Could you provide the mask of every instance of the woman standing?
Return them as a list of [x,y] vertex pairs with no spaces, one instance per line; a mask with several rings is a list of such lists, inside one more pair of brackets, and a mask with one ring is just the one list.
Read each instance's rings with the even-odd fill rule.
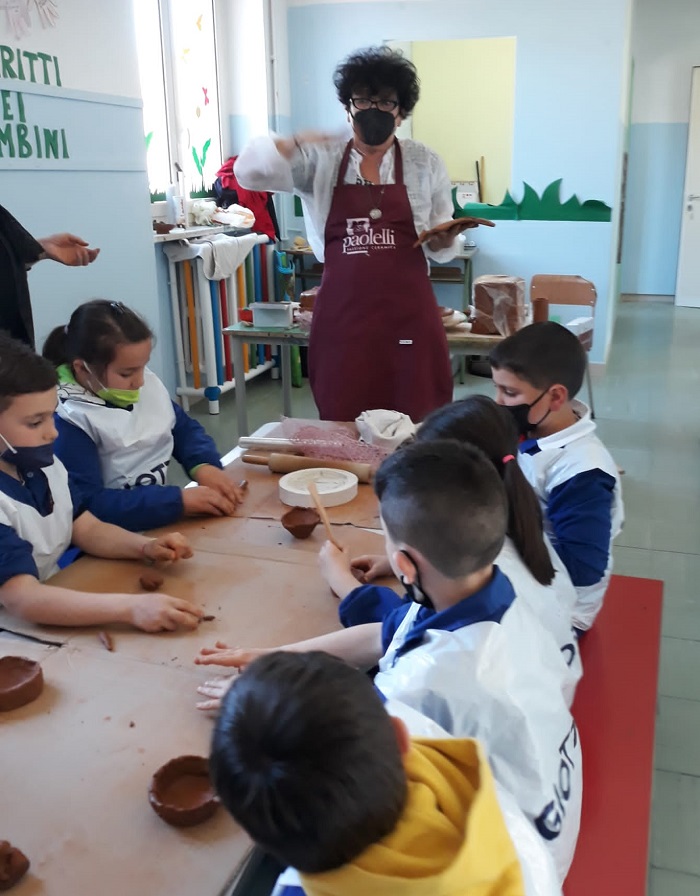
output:
[[[452,222],[451,184],[444,164],[432,150],[417,141],[395,139],[395,130],[411,112],[419,97],[419,82],[414,64],[386,46],[354,53],[337,68],[333,81],[352,128],[351,140],[312,132],[288,138],[255,138],[240,155],[234,173],[246,188],[296,192],[303,201],[308,240],[317,258],[325,261],[322,282],[315,301],[309,352],[309,371],[312,390],[322,419],[352,420],[366,409],[385,408],[407,413],[415,422],[452,399],[452,377],[446,338],[429,278],[427,256],[443,262],[454,256],[453,241],[458,232],[473,223],[464,220]],[[448,227],[435,235],[428,231],[445,222]]]

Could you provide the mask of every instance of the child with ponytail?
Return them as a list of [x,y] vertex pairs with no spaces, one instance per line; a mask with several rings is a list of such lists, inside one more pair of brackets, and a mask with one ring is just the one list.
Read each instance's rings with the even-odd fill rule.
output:
[[[569,666],[571,675],[565,683],[565,695],[570,706],[581,671],[581,665],[577,642],[572,626],[572,616],[576,593],[566,569],[544,533],[541,509],[536,495],[519,466],[517,460],[518,435],[511,415],[487,396],[475,395],[443,407],[431,413],[418,428],[415,439],[420,442],[441,439],[451,439],[476,446],[489,458],[503,481],[508,501],[508,527],[504,546],[495,562],[512,582],[518,598],[526,602],[545,628],[553,634]],[[365,582],[391,573],[386,557],[365,555],[352,560],[352,566],[364,574]],[[341,607],[341,617],[346,624],[356,624],[360,607]]]
[[[222,469],[219,452],[203,427],[172,401],[163,383],[147,366],[153,345],[153,332],[138,314],[120,302],[95,299],[78,306],[67,325],[55,328],[44,343],[43,354],[58,369],[59,401],[56,417],[57,438],[54,451],[66,467],[87,508],[98,518],[134,531],[169,525],[185,516],[208,515],[217,516],[232,515],[242,495]],[[167,468],[172,455],[199,486],[185,489],[166,484]]]

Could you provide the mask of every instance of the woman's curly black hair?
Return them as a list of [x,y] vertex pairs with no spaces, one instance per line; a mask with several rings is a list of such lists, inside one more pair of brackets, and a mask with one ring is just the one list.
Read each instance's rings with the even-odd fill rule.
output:
[[399,103],[399,110],[402,118],[408,117],[418,101],[420,90],[420,83],[416,68],[412,62],[404,57],[400,51],[396,51],[386,46],[372,47],[352,53],[336,68],[333,79],[338,98],[345,108],[349,108],[352,94],[358,90],[368,90],[370,97],[388,89],[395,90]]

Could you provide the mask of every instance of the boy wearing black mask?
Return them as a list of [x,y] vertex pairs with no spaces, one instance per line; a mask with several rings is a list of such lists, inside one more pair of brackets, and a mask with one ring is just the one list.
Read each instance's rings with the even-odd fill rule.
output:
[[[498,784],[511,794],[554,861],[561,882],[568,871],[578,833],[582,782],[580,745],[577,729],[562,695],[562,681],[569,673],[559,645],[517,593],[510,581],[494,562],[504,542],[508,509],[505,488],[493,463],[478,449],[449,439],[411,444],[385,459],[375,477],[375,489],[380,505],[386,552],[393,570],[407,590],[407,598],[380,621],[358,625],[279,649],[295,652],[324,651],[364,670],[380,666],[373,683],[389,701],[396,701],[427,717],[453,737],[476,737],[482,741]],[[350,569],[350,555],[327,541],[320,552],[321,573],[337,595],[351,601],[358,591],[394,592],[376,585],[358,585]],[[230,648],[220,645],[202,649],[197,664],[243,668],[258,656],[276,649]],[[229,685],[220,679],[198,688],[210,700],[200,704],[200,709],[213,709]],[[387,604],[378,593],[375,602]]]
[[490,354],[497,401],[512,413],[522,437],[518,458],[521,467],[540,499],[548,535],[568,570],[578,595],[574,613],[574,624],[581,632],[589,629],[601,607],[612,570],[612,541],[622,528],[624,517],[620,482],[616,464],[596,434],[596,426],[586,405],[575,398],[581,387],[587,364],[586,354],[577,337],[563,325],[550,321],[529,325],[503,340]]

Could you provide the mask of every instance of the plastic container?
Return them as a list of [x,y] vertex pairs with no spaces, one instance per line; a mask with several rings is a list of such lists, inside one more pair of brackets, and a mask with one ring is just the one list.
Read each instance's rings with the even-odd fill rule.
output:
[[291,302],[256,302],[249,304],[248,309],[252,310],[253,325],[256,327],[267,328],[287,328],[291,326],[293,322],[293,308]]

